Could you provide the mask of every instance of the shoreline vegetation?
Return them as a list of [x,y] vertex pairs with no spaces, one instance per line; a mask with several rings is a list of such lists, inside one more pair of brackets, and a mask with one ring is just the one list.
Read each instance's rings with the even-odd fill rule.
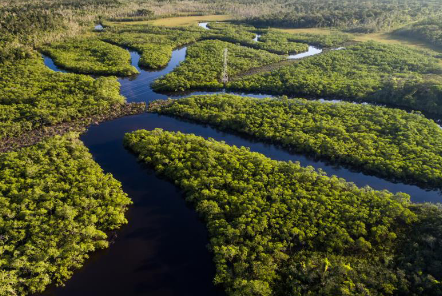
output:
[[434,188],[442,188],[442,129],[432,120],[426,119],[423,115],[386,107],[343,102],[335,103],[312,101],[301,99],[264,99],[246,98],[233,95],[224,94],[220,95],[201,95],[162,102],[154,101],[147,107],[150,112],[191,120],[203,124],[208,124],[224,131],[231,131],[250,136],[256,139],[279,145],[294,152],[307,154],[384,178]]
[[0,153],[10,152],[21,148],[34,145],[48,138],[56,136],[61,136],[69,132],[83,133],[89,126],[98,124],[106,121],[110,121],[122,117],[146,113],[146,104],[144,103],[133,103],[117,104],[113,106],[105,113],[69,122],[64,122],[54,125],[41,127],[27,132],[19,136],[10,138],[0,139]]
[[349,46],[345,50],[329,51],[289,65],[270,72],[256,74],[228,83],[227,88],[232,90],[303,97],[303,96],[320,98],[324,97],[332,99],[349,100],[359,102],[371,102],[421,111],[431,114],[442,114],[442,103],[440,99],[442,92],[442,66],[436,58],[429,54],[412,49],[395,45],[387,45],[374,42],[365,42]]
[[442,240],[440,229],[442,210],[436,206],[410,204],[408,195],[400,193],[395,195],[387,191],[376,191],[368,187],[360,188],[334,176],[328,177],[320,170],[316,171],[313,167],[303,167],[296,163],[271,160],[259,153],[250,152],[247,148],[230,146],[212,139],[207,140],[191,134],[175,133],[156,129],[152,131],[140,130],[124,135],[124,146],[138,155],[140,162],[148,164],[159,175],[167,178],[181,188],[187,201],[191,203],[206,223],[210,236],[210,249],[213,253],[216,269],[215,283],[224,287],[228,295],[261,296],[304,295],[310,293],[317,295],[416,295],[420,294],[435,295],[442,292],[440,285],[436,279],[440,273],[441,254],[434,248],[424,246],[429,234],[438,245]]
[[196,88],[205,89],[217,89],[222,88],[224,84],[220,81],[223,68],[223,52],[226,47],[228,50],[228,57],[229,65],[227,71],[228,76],[233,76],[237,74],[248,70],[252,68],[275,63],[283,60],[283,57],[265,51],[239,46],[228,42],[216,40],[206,40],[194,44],[188,47],[186,55],[186,60],[183,62],[171,72],[153,82],[152,87],[155,91],[163,92],[172,91],[184,91]]
[[[168,2],[96,0],[0,1],[0,295],[14,296],[40,293],[50,284],[61,285],[79,269],[92,251],[109,247],[108,233],[127,223],[124,214],[131,203],[120,182],[102,170],[78,137],[88,126],[117,118],[146,112],[146,103],[126,103],[116,77],[92,77],[80,74],[52,72],[44,64],[38,50],[45,52],[59,65],[78,73],[130,76],[139,71],[130,64],[129,48],[140,52],[140,67],[158,70],[166,66],[174,49],[190,44],[187,59],[173,71],[152,84],[158,90],[189,90],[200,87],[215,89],[226,88],[286,95],[336,98],[381,103],[442,115],[442,50],[425,51],[408,38],[412,35],[440,47],[442,4],[436,1],[430,3],[386,0],[325,2],[321,0],[303,0],[289,5],[281,0],[243,2],[189,0]],[[216,270],[215,283],[223,286],[230,296],[343,295],[442,295],[442,209],[440,205],[412,204],[406,194],[360,188],[334,176],[328,177],[321,171],[295,163],[274,161],[260,154],[196,136],[158,130],[127,133],[123,144],[160,175],[174,181],[207,224]],[[336,104],[287,99],[259,100],[220,95],[151,102],[147,110],[207,123],[226,130],[242,132],[259,139],[364,168],[386,177],[441,186],[441,129],[418,112],[411,113],[389,108],[342,103]],[[304,51],[309,43],[330,49],[366,39],[378,39],[385,43],[400,42],[395,46],[368,42],[352,44],[342,51],[330,52],[294,63],[283,61],[288,53]],[[222,49],[229,47],[228,74],[235,80],[226,85],[219,82],[222,65]],[[210,31],[196,26],[197,20],[209,22]],[[105,26],[102,32],[91,31],[97,22]],[[393,36],[406,36],[406,41],[387,39]],[[272,27],[296,28],[289,32]],[[165,19],[161,17],[187,15]]]
[[92,251],[109,247],[107,232],[117,229],[127,222],[124,214],[131,202],[127,194],[123,192],[120,182],[114,179],[111,174],[105,174],[75,133],[67,133],[63,136],[56,136],[42,141],[35,145],[10,152],[0,154],[0,290],[2,295],[24,295],[42,292],[50,284],[61,285],[72,276],[74,270],[79,269]]
[[135,67],[131,65],[131,58],[129,52],[120,47],[113,45],[91,37],[78,37],[73,39],[65,40],[62,42],[46,45],[41,47],[41,51],[46,55],[52,58],[55,64],[71,72],[81,74],[106,75],[111,75],[123,77],[131,76],[140,73]]

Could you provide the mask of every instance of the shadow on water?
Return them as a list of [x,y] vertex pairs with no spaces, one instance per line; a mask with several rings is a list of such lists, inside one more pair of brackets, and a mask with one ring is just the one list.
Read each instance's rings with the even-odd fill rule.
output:
[[[390,182],[379,178],[329,165],[324,162],[312,160],[302,155],[292,154],[273,145],[253,141],[244,137],[218,131],[210,127],[155,114],[142,114],[114,120],[90,127],[81,137],[98,164],[122,183],[124,191],[129,194],[134,203],[127,215],[129,223],[118,232],[114,244],[106,250],[94,253],[83,268],[76,272],[63,288],[51,288],[43,295],[57,295],[61,296],[74,295],[90,296],[107,295],[191,296],[225,295],[213,286],[212,281],[216,271],[210,254],[206,247],[208,243],[207,231],[195,212],[185,202],[182,195],[174,184],[157,177],[152,170],[137,162],[137,158],[123,147],[122,140],[125,133],[141,129],[151,130],[155,128],[186,133],[193,133],[206,138],[211,137],[231,145],[250,147],[252,151],[260,152],[273,159],[299,161],[303,166],[311,165],[317,168],[321,168],[330,175],[336,175],[360,186],[368,185],[376,189],[385,189],[395,192],[401,191],[410,194],[415,202],[436,202],[442,200],[440,191],[426,191],[416,186]],[[150,87],[151,82],[174,69],[185,58],[186,48],[174,51],[170,62],[166,68],[155,72],[142,70],[138,66],[139,55],[135,52],[131,52],[132,64],[140,70],[140,74],[134,78],[120,78],[121,94],[127,97],[129,102],[147,102],[158,99],[166,99],[167,95],[155,93]],[[59,69],[45,56],[45,64],[55,71]],[[214,92],[197,92],[201,94]]]

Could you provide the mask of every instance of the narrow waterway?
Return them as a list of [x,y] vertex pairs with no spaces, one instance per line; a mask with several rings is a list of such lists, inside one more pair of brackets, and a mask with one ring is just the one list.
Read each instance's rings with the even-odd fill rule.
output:
[[[299,161],[303,166],[311,165],[317,168],[321,168],[330,175],[336,175],[360,186],[368,185],[379,190],[385,189],[395,192],[401,191],[410,194],[414,202],[437,202],[442,200],[441,191],[426,191],[416,186],[390,182],[382,179],[334,166],[296,154],[291,154],[282,149],[231,134],[218,131],[210,127],[155,114],[142,114],[118,119],[92,126],[81,138],[89,149],[95,160],[105,172],[110,173],[122,183],[124,191],[129,194],[134,203],[127,215],[129,223],[118,232],[114,243],[106,250],[94,253],[82,269],[75,272],[73,278],[67,282],[65,287],[49,289],[44,295],[121,296],[141,295],[158,296],[194,296],[225,295],[221,291],[216,289],[212,283],[215,271],[211,256],[206,247],[208,243],[207,232],[204,225],[198,218],[196,214],[184,201],[182,195],[172,183],[157,177],[152,170],[137,162],[137,158],[123,147],[122,140],[125,133],[141,129],[161,128],[170,131],[179,131],[224,141],[229,145],[247,146],[253,151],[260,152],[273,159]],[[165,69],[158,71],[146,71],[138,67],[139,53],[131,52],[132,64],[140,70],[140,74],[135,77],[119,79],[121,85],[121,92],[129,102],[147,102],[158,99],[166,99],[166,95],[155,93],[150,87],[150,83],[159,77],[171,71],[185,59],[186,48],[174,50],[171,61]],[[59,70],[48,57],[44,57],[46,65],[55,71]],[[256,97],[263,97],[266,95],[252,95]]]

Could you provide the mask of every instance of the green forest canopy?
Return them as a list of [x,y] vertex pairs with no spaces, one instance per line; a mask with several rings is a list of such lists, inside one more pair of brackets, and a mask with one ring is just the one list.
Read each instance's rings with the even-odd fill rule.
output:
[[269,53],[265,51],[253,49],[218,40],[209,40],[199,42],[188,47],[187,51],[186,60],[171,72],[156,81],[152,84],[152,88],[156,91],[182,91],[192,89],[215,89],[223,87],[223,83],[220,81],[223,68],[223,57],[224,49],[228,48],[228,65],[227,72],[229,76],[237,74],[248,70],[252,68],[274,63],[283,60],[284,57]]
[[292,150],[328,159],[339,164],[345,164],[355,169],[378,175],[382,177],[437,187],[442,187],[442,129],[434,121],[427,119],[422,115],[391,108],[370,105],[346,103],[333,103],[295,99],[255,99],[223,94],[219,95],[194,96],[171,101],[159,108],[155,112],[192,120],[217,127],[225,130],[243,133],[260,140],[269,141],[286,147]]
[[252,75],[228,84],[228,88],[250,92],[268,93],[324,98],[336,98],[346,100],[371,102],[392,105],[426,112],[434,114],[442,114],[442,68],[437,59],[429,54],[398,45],[388,45],[372,42],[365,42],[350,46],[343,50],[335,50],[301,60],[297,63],[282,67],[274,71]]
[[121,184],[109,174],[104,174],[102,170],[93,160],[87,149],[75,134],[67,134],[63,136],[57,136],[35,145],[12,152],[0,154],[0,295],[25,295],[42,291],[51,283],[61,284],[71,277],[73,270],[80,268],[90,252],[109,246],[106,231],[117,229],[127,222],[123,214],[131,201],[121,189]]
[[428,18],[420,22],[414,23],[410,25],[400,29],[394,32],[396,34],[403,35],[412,38],[424,41],[434,45],[442,49],[442,20],[439,16],[434,18]]
[[137,69],[131,65],[131,58],[128,51],[117,46],[92,38],[79,37],[67,40],[42,47],[42,51],[53,59],[55,64],[76,73],[102,75],[130,76],[139,73]]
[[187,201],[191,202],[206,223],[210,234],[210,244],[217,270],[215,283],[223,285],[229,295],[253,296],[326,295],[440,295],[442,288],[438,280],[442,275],[441,254],[437,249],[441,243],[441,210],[434,206],[409,204],[407,194],[398,193],[394,195],[386,191],[375,191],[368,187],[360,188],[334,176],[328,178],[322,171],[316,171],[311,167],[302,167],[297,163],[275,161],[241,147],[229,146],[221,142],[192,135],[168,132],[157,129],[153,131],[140,130],[126,135],[124,142],[126,146],[138,155],[140,160],[154,168],[157,173],[171,180],[184,191]]
[[106,112],[112,105],[125,103],[125,98],[119,94],[120,85],[115,77],[102,77],[95,79],[90,76],[55,72],[45,66],[41,57],[33,56],[34,57],[17,61],[0,64],[0,139],[18,136],[24,132],[48,125],[52,125]]

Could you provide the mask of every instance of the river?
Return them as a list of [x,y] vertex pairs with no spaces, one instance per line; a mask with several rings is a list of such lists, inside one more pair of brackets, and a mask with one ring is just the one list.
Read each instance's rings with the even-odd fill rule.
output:
[[[299,154],[292,154],[275,146],[258,142],[232,134],[218,131],[210,127],[155,114],[142,114],[114,120],[90,127],[81,138],[98,164],[122,183],[124,191],[129,194],[134,203],[127,213],[128,224],[118,231],[114,242],[108,249],[93,253],[82,269],[76,271],[65,287],[50,287],[43,295],[122,296],[142,295],[157,296],[194,296],[225,295],[222,291],[214,287],[212,283],[215,271],[211,256],[206,247],[208,243],[207,231],[195,212],[185,202],[181,193],[172,183],[157,177],[153,171],[137,161],[136,157],[123,147],[122,142],[124,134],[139,129],[149,129],[160,128],[170,131],[179,131],[224,141],[229,145],[247,146],[253,151],[260,152],[273,159],[299,161],[303,166],[311,165],[317,168],[321,168],[330,175],[336,175],[360,186],[368,185],[379,190],[385,189],[395,192],[401,191],[410,194],[414,202],[437,202],[442,200],[441,191],[427,191],[416,186],[390,182],[382,179],[314,160]],[[156,93],[150,88],[150,83],[159,77],[170,72],[185,59],[186,47],[173,51],[172,58],[167,67],[159,71],[146,71],[138,67],[139,53],[131,52],[132,64],[139,69],[140,74],[130,78],[120,78],[121,94],[125,96],[128,102],[147,102],[158,99],[164,99],[169,96]],[[59,71],[50,58],[44,57],[45,63],[52,70]],[[256,97],[266,97],[265,95],[247,94]],[[208,92],[199,92],[191,94],[202,94]]]

